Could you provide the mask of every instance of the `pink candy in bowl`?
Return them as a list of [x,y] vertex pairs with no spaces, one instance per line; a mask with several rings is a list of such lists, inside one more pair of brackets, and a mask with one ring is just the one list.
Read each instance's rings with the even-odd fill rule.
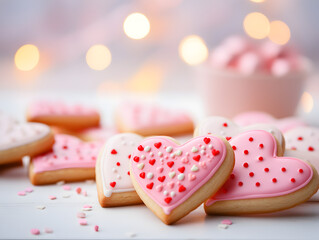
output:
[[212,115],[220,115],[228,117],[232,117],[242,112],[249,111],[262,111],[267,112],[277,117],[284,117],[293,115],[302,93],[304,84],[310,69],[308,60],[300,56],[293,49],[286,46],[280,46],[268,41],[262,43],[257,46],[244,38],[240,37],[229,37],[222,44],[212,51],[209,61],[198,67],[198,79],[200,91],[204,101],[207,114]]

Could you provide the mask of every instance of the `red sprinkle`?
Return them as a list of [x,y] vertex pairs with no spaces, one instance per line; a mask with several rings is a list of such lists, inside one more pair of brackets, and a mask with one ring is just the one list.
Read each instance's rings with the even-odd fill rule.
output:
[[303,173],[303,169],[299,169],[299,173]]
[[130,171],[128,171],[127,174],[130,175]]
[[220,154],[220,151],[215,149],[213,149],[212,152],[213,156],[216,156]]
[[269,172],[269,168],[265,168],[264,170],[265,172]]
[[259,145],[260,148],[264,148],[264,145],[262,144]]
[[250,177],[253,177],[254,175],[253,171],[252,173],[251,171],[249,174]]
[[94,227],[95,232],[98,232],[99,231],[99,227],[100,226],[96,225]]
[[117,154],[117,151],[114,149],[112,149],[111,152],[111,154]]
[[174,164],[174,162],[172,161],[168,162],[167,161],[167,165],[171,168]]
[[116,182],[111,182],[110,185],[113,189],[114,188],[116,184]]
[[81,194],[82,189],[80,188],[82,187],[77,187],[76,190],[77,193],[80,194]]
[[294,182],[292,183],[296,182],[295,178],[291,178],[291,182]]
[[274,178],[273,177],[272,182],[276,183],[278,181],[276,180],[278,179]]
[[138,148],[139,151],[143,151],[144,149],[145,148],[141,145],[139,145]]
[[263,161],[263,157],[261,156],[257,159],[259,159],[259,161]]
[[246,161],[243,165],[243,167],[248,168],[249,165]]
[[194,160],[198,162],[200,160],[201,156],[199,155],[195,156],[194,155],[193,160]]
[[129,157],[128,158],[130,159],[131,158],[131,154],[127,156]]
[[223,124],[224,127],[228,127],[228,125],[226,122],[224,123]]
[[142,172],[142,174],[141,172],[139,176],[144,179],[145,177],[145,172]]
[[249,154],[249,151],[248,150],[244,150],[244,154],[247,155]]
[[251,136],[249,139],[250,143],[251,142],[254,140]]
[[170,197],[168,197],[163,200],[168,204],[171,202],[172,198]]
[[298,137],[298,140],[301,141],[304,139],[302,137]]
[[162,177],[158,177],[158,179],[161,183],[162,182],[164,181],[166,177],[164,176],[160,176]]
[[236,150],[238,148],[236,146],[232,146],[233,150]]
[[234,179],[235,177],[234,173],[233,175],[232,173],[230,176],[231,179]]
[[283,167],[281,170],[283,171],[281,172],[286,172],[286,168]]
[[120,162],[117,162],[116,165],[119,166],[121,165]]
[[232,137],[226,137],[227,142],[228,141],[231,140]]
[[309,146],[308,150],[310,151],[314,151],[314,148],[310,146]]
[[241,182],[238,182],[239,187],[240,186],[243,186],[243,182],[239,181]]
[[150,161],[149,159],[149,163],[152,165],[154,165],[156,161],[155,159],[151,159]]
[[206,137],[202,140],[207,144],[210,143],[211,139]]
[[162,143],[160,142],[156,143],[154,143],[154,146],[158,149],[161,147]]
[[259,187],[261,185],[259,184],[261,183],[257,182],[255,183],[256,187]]
[[68,146],[64,145],[63,148],[64,149],[66,150],[67,148],[68,150]]
[[133,160],[136,162],[139,162],[139,157],[138,156],[134,156]]
[[186,189],[182,184],[179,188],[179,192],[182,192],[186,190]]
[[149,189],[152,189],[154,185],[154,183],[152,182],[148,184],[145,186]]
[[178,168],[178,171],[182,173],[184,173],[185,169],[184,165],[183,167]]

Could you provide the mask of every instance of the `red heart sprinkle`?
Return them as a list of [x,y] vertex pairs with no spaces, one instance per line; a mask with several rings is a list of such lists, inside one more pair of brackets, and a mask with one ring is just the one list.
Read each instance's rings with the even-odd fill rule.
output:
[[155,159],[151,159],[150,161],[149,159],[149,163],[152,165],[154,165],[156,161]]
[[142,172],[142,174],[141,172],[139,176],[144,179],[145,177],[145,172]]
[[114,149],[112,149],[111,152],[111,154],[117,154],[117,151]]
[[200,160],[201,156],[199,155],[195,156],[194,155],[193,160],[194,160],[198,162]]
[[130,159],[131,158],[131,154],[127,157]]
[[207,144],[210,143],[211,139],[206,137],[202,140]]
[[226,137],[227,142],[228,141],[231,140],[231,137]]
[[117,162],[116,165],[119,166],[120,166],[120,162]]
[[179,188],[179,192],[182,192],[186,190],[186,189],[182,184]]
[[139,157],[138,156],[134,156],[133,160],[136,162],[139,162]]
[[144,149],[145,148],[141,145],[139,145],[138,148],[139,151],[143,151]]
[[172,198],[170,197],[168,197],[163,200],[168,204],[171,202]]
[[251,138],[250,136],[249,141],[252,142],[253,140],[252,136]]
[[236,150],[238,148],[236,146],[232,146],[233,150]]
[[68,146],[64,145],[66,146],[63,146],[63,149],[68,149]]
[[213,149],[212,152],[213,156],[216,156],[220,154],[220,151],[215,149]]
[[161,183],[162,182],[164,181],[166,177],[164,176],[160,176],[162,177],[158,177],[158,179]]
[[116,184],[116,182],[111,182],[110,185],[113,189],[114,188]]
[[308,149],[310,151],[314,151],[314,148],[310,146]]
[[127,174],[130,175],[130,171],[128,171]]
[[154,185],[154,183],[152,182],[148,184],[145,186],[149,189],[152,189]]
[[304,139],[302,137],[298,137],[298,140],[301,141]]
[[174,162],[172,161],[168,162],[167,161],[167,165],[171,168],[174,164]]
[[158,149],[161,147],[162,143],[160,142],[156,143],[154,143],[154,146]]
[[179,168],[178,169],[179,172],[184,173],[185,169],[184,165],[183,167]]
[[226,122],[224,123],[223,124],[224,127],[228,127],[228,125]]

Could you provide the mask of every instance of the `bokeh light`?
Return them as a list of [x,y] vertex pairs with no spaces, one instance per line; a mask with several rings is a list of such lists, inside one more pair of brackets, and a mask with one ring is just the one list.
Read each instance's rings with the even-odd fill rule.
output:
[[144,38],[149,34],[150,30],[150,25],[149,21],[146,16],[140,13],[131,13],[125,20],[123,26],[124,31],[127,36],[133,39],[140,39]]
[[290,35],[290,30],[287,24],[281,21],[272,21],[270,24],[270,29],[269,36],[268,36],[271,41],[277,44],[283,45],[287,43],[290,39],[291,33]]
[[269,21],[267,17],[261,13],[257,12],[254,12],[247,15],[244,20],[243,25],[245,32],[251,37],[257,39],[262,39],[267,37],[269,33],[270,29],[270,25]]
[[250,0],[251,2],[260,3],[264,2],[266,0]]
[[29,44],[25,44],[27,45],[24,45],[18,49],[15,55],[14,61],[17,68],[22,71],[29,71],[33,69],[38,65],[40,57],[40,54],[38,49],[35,45]]
[[314,102],[313,98],[311,94],[307,92],[304,92],[301,99],[301,106],[304,112],[309,113],[311,112],[314,106]]
[[109,66],[111,62],[112,58],[111,53],[107,47],[103,45],[93,45],[87,52],[86,57],[86,61],[89,67],[95,70],[103,70]]
[[191,35],[186,37],[180,42],[179,49],[179,54],[183,61],[190,65],[195,65],[199,64],[203,62],[207,59],[208,55],[208,50],[206,45],[202,38],[201,37],[195,35]]

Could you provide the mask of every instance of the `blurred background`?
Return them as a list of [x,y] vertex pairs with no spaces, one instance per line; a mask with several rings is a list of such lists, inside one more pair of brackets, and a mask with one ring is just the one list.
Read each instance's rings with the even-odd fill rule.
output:
[[319,1],[313,0],[304,1],[292,0],[203,0],[199,1],[183,0],[125,0],[121,1],[55,0],[42,1],[38,0],[0,0],[0,7],[0,96],[2,108],[7,111],[18,98],[22,103],[26,99],[49,97],[84,99],[93,102],[95,98],[117,98],[124,95],[147,96],[153,99],[163,99],[170,102],[184,102],[186,97],[192,100],[188,107],[199,106],[202,99],[195,86],[198,81],[196,70],[198,66],[209,60],[209,55],[222,40],[233,35],[245,36],[258,44],[266,38],[280,45],[288,44],[294,47],[298,52],[311,60],[313,67],[307,83],[304,88],[298,112],[300,116],[315,124],[319,121],[319,85],[317,84],[316,69],[319,59],[319,32],[317,28]]

